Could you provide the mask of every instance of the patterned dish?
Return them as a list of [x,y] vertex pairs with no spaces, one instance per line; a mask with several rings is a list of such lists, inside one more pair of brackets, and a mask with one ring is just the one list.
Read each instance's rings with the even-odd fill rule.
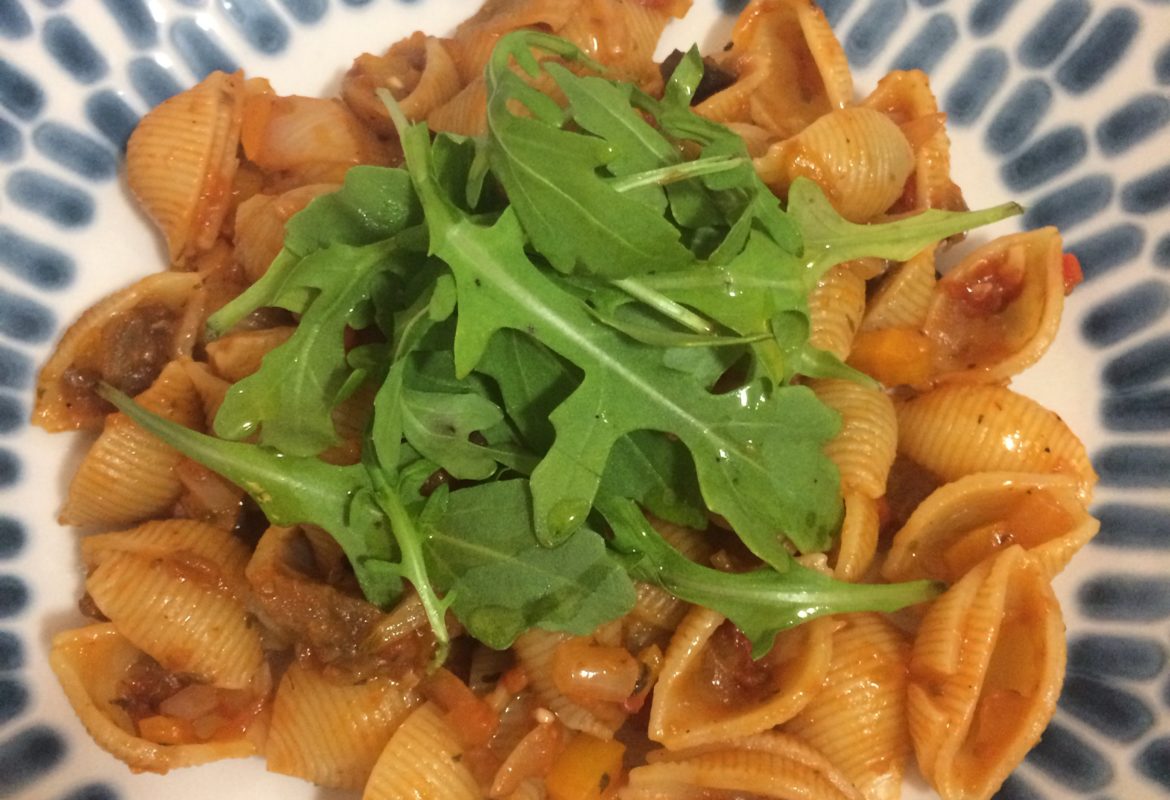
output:
[[[1059,225],[1084,268],[1087,282],[1071,296],[1059,341],[1044,361],[1015,385],[1060,413],[1086,441],[1101,479],[1094,512],[1102,519],[1101,534],[1057,581],[1069,629],[1069,672],[1056,717],[1042,741],[998,796],[1013,799],[1170,797],[1170,175],[1170,3],[1160,0],[821,0],[846,49],[862,92],[889,68],[926,69],[949,119],[957,179],[973,207],[1013,197],[1029,207],[1022,226]],[[333,797],[298,781],[265,773],[259,761],[231,762],[165,776],[132,776],[85,736],[46,665],[46,641],[74,620],[78,577],[74,539],[53,520],[74,451],[68,437],[49,437],[27,424],[35,371],[63,327],[93,300],[163,263],[160,242],[129,204],[117,177],[120,151],[135,121],[146,110],[213,69],[242,67],[271,78],[280,93],[330,92],[354,54],[381,49],[417,27],[443,32],[471,10],[457,0],[152,0],[0,0],[0,731],[0,797],[59,799]],[[720,46],[739,2],[697,0],[689,18],[667,33],[668,42]]]

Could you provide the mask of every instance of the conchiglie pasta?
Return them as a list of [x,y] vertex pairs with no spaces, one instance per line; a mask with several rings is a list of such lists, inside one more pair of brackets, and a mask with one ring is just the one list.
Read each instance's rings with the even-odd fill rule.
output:
[[786,721],[806,705],[824,681],[831,653],[832,620],[823,617],[779,633],[770,654],[755,662],[750,657],[750,646],[737,628],[715,611],[695,606],[682,621],[670,642],[652,701],[648,736],[671,749],[701,745],[759,733]]
[[844,517],[833,555],[833,574],[838,580],[857,581],[862,579],[873,562],[876,554],[881,522],[877,500],[855,491],[847,491],[844,495]]
[[382,55],[363,54],[357,57],[342,82],[342,99],[363,123],[381,135],[386,136],[396,133],[388,112],[375,91],[380,88],[389,90],[408,119],[420,120],[455,96],[465,84],[451,52],[454,45],[450,41],[417,32],[394,44]]
[[1001,386],[948,384],[896,404],[899,429],[899,453],[948,482],[978,471],[1010,471],[1070,474],[1078,480],[1080,496],[1087,501],[1098,478],[1082,443],[1058,415],[1030,399]]
[[902,195],[906,181],[914,169],[913,151],[899,127],[881,113],[865,107],[851,107],[833,111],[821,117],[794,136],[772,145],[765,155],[755,160],[756,168],[763,180],[778,194],[785,195],[790,185],[800,176],[816,181],[838,212],[847,219],[857,222],[868,221],[888,210]]
[[185,310],[202,279],[192,273],[164,272],[149,276],[105,298],[90,308],[66,331],[53,354],[42,368],[37,380],[33,422],[51,432],[84,428],[99,429],[111,407],[93,392],[99,381],[104,381],[129,394],[136,395],[147,389],[168,362],[191,352],[196,334],[182,325]]
[[893,402],[882,390],[850,380],[826,379],[809,382],[818,399],[841,415],[842,425],[836,436],[825,445],[825,453],[834,462],[840,473],[843,492],[854,490],[874,499],[884,495],[889,471],[896,454],[898,430]]
[[785,725],[785,729],[799,736],[820,752],[845,775],[867,800],[897,800],[901,795],[902,779],[911,750],[905,706],[909,644],[904,634],[879,614],[845,614],[837,618],[841,626],[834,634],[832,659],[824,687],[799,714]]
[[943,800],[982,800],[989,799],[1037,741],[1052,716],[1062,684],[1066,659],[1063,620],[1044,568],[1016,545],[984,561],[932,604],[916,635],[911,656],[907,706],[910,731],[919,768]]
[[938,282],[924,322],[924,331],[932,342],[933,369],[938,380],[1003,382],[1037,361],[1054,339],[1061,318],[1064,296],[1061,235],[1050,227],[999,238],[971,253]]
[[373,767],[393,732],[412,709],[421,702],[416,693],[400,683],[383,676],[356,682],[337,676],[331,679],[316,668],[296,661],[284,674],[274,697],[271,723],[265,749],[268,770],[304,778],[318,785],[337,788],[360,789],[366,784]]
[[1100,523],[1090,516],[1079,498],[1077,478],[1067,475],[987,472],[965,476],[936,490],[918,507],[895,537],[882,569],[884,578],[893,581],[929,578],[953,582],[985,558],[1014,543],[1026,549],[1053,578],[1096,533]]
[[472,774],[462,760],[464,749],[455,732],[434,704],[425,703],[412,711],[402,724],[397,728],[379,757],[363,792],[362,800],[398,800],[411,797],[438,798],[445,800],[481,800],[483,795]]
[[865,315],[860,328],[861,332],[899,328],[919,329],[923,326],[934,295],[935,287],[938,281],[935,260],[936,245],[931,245],[912,258],[895,266],[883,277],[867,303]]
[[[59,518],[62,524],[78,526],[113,526],[126,525],[162,515],[170,509],[182,491],[182,484],[175,470],[182,458],[179,453],[136,425],[120,412],[107,417],[103,431],[84,456],[71,482]],[[184,369],[178,362],[171,362],[148,389],[135,399],[141,406],[178,424],[198,430],[204,423],[203,405]]]
[[740,15],[731,36],[732,48],[717,58],[720,67],[736,76],[733,84],[700,103],[696,109],[700,114],[721,122],[751,123],[779,138],[790,137],[831,110],[842,108],[852,100],[852,78],[845,55],[818,6],[805,0],[754,0]]
[[577,702],[567,696],[558,688],[554,671],[554,662],[558,649],[576,639],[586,643],[588,639],[533,628],[517,638],[513,646],[518,662],[526,670],[531,688],[542,703],[555,714],[567,728],[589,734],[600,739],[610,739],[628,716],[621,703],[604,701]]
[[[129,533],[96,535],[83,542],[83,555],[91,569],[85,587],[97,608],[132,642],[170,671],[194,675],[200,680],[224,688],[267,692],[270,680],[259,631],[238,592],[242,585],[242,558],[230,533],[203,523],[173,520],[146,525]],[[183,545],[193,534],[206,538],[208,545]],[[143,548],[133,547],[135,538],[145,539]],[[160,545],[169,542],[176,546],[164,552]],[[216,550],[228,558],[215,558]]]
[[648,763],[630,770],[628,783],[617,795],[624,800],[702,800],[713,797],[748,797],[781,800],[861,800],[861,796],[843,775],[823,756],[797,737],[782,733],[767,733],[684,750],[680,752],[654,751],[647,755]]
[[237,153],[243,116],[244,82],[241,75],[213,72],[197,85],[160,103],[140,121],[126,144],[126,181],[143,209],[164,233],[172,262],[181,263],[214,245],[232,203],[231,188],[238,164]]
[[[259,702],[245,702],[230,710],[219,698],[213,698],[202,715],[166,716],[157,707],[145,710],[152,716],[137,716],[130,712],[142,704],[135,698],[135,676],[140,681],[147,657],[107,622],[55,635],[48,658],[69,702],[94,741],[135,770],[165,773],[172,769],[232,758],[244,758],[256,754],[264,737],[266,718]],[[206,740],[197,737],[198,726],[205,726]],[[150,738],[150,730],[163,731],[167,735]]]
[[234,254],[248,281],[254,282],[263,276],[283,246],[285,226],[289,219],[320,195],[338,190],[339,186],[331,182],[300,186],[277,195],[257,193],[240,203],[236,210],[235,221]]
[[810,325],[809,344],[817,349],[825,350],[843,361],[849,353],[864,313],[866,300],[866,279],[858,264],[851,262],[830,268],[819,280],[809,296],[809,315]]

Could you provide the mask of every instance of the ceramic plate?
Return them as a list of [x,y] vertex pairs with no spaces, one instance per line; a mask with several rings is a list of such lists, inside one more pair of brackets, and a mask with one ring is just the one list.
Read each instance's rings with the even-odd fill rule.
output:
[[[1170,302],[1170,4],[1163,0],[824,0],[823,7],[847,49],[862,94],[889,68],[926,69],[949,119],[956,175],[972,207],[1016,198],[1030,208],[1018,225],[1060,225],[1087,279],[1069,300],[1061,335],[1048,357],[1015,385],[1060,413],[1086,441],[1101,479],[1094,510],[1102,520],[1101,534],[1057,581],[1069,627],[1069,672],[1055,719],[1041,742],[999,795],[1013,800],[1170,798]],[[243,67],[251,74],[269,76],[280,94],[333,91],[353,55],[378,50],[417,28],[443,33],[474,8],[473,0],[0,0],[0,796],[41,800],[337,798],[347,797],[265,772],[258,759],[179,771],[165,777],[135,775],[94,746],[81,729],[46,665],[47,640],[76,621],[80,579],[73,536],[53,519],[77,444],[68,436],[48,436],[28,425],[35,372],[63,328],[94,300],[164,263],[159,241],[130,204],[118,176],[121,149],[134,122],[147,109],[213,69]],[[689,18],[667,31],[670,45],[698,41],[709,50],[724,44],[737,3],[697,0]]]

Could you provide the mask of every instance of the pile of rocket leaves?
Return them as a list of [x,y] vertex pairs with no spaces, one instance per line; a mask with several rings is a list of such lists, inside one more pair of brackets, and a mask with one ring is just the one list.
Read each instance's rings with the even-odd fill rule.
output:
[[[411,584],[426,610],[442,661],[448,646],[447,612],[486,645],[502,649],[533,626],[583,635],[632,608],[635,581],[653,582],[682,599],[718,610],[744,631],[757,657],[768,651],[778,631],[821,614],[894,609],[930,598],[938,588],[926,582],[874,585],[841,583],[796,562],[793,555],[829,549],[842,515],[838,474],[822,450],[841,423],[799,377],[866,378],[809,343],[808,293],[829,267],[859,257],[905,260],[933,242],[1017,212],[1012,204],[974,213],[930,211],[883,224],[856,225],[841,218],[813,182],[794,182],[785,209],[759,179],[739,137],[690,110],[703,63],[693,50],[668,79],[661,99],[613,80],[569,42],[527,31],[502,38],[486,68],[488,133],[475,139],[438,133],[406,121],[388,94],[383,96],[400,133],[406,168],[354,167],[339,192],[319,198],[289,222],[283,249],[264,277],[210,319],[212,335],[225,333],[259,307],[280,307],[299,316],[295,334],[265,357],[259,371],[231,386],[209,437],[171,423],[107,388],[104,394],[141,426],[248,491],[275,525],[311,524],[330,532],[344,551],[368,600],[386,608]],[[711,514],[722,516],[759,562],[756,569],[729,573],[688,561],[647,523],[646,514],[703,529]],[[357,391],[375,392],[360,463],[336,467],[318,456],[338,441],[333,412]]]

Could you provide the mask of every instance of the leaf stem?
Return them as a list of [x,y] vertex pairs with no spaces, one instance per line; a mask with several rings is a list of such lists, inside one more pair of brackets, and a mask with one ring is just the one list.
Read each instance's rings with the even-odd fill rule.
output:
[[616,192],[625,192],[651,185],[667,185],[705,175],[728,171],[736,168],[745,163],[745,158],[726,156],[709,156],[681,163],[666,166],[612,179],[609,184]]

